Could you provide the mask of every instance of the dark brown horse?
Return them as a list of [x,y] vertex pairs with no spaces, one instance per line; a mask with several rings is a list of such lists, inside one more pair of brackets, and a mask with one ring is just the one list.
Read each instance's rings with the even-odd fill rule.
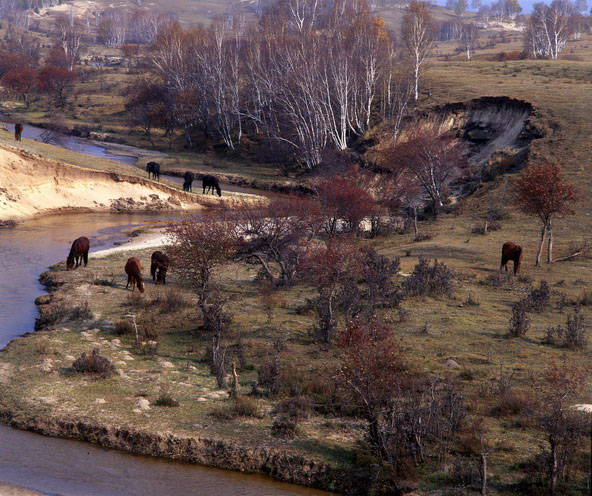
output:
[[136,284],[141,294],[144,292],[144,280],[142,274],[141,275],[142,266],[139,260],[134,257],[130,257],[127,262],[125,266],[125,271],[128,276],[128,280],[126,286],[127,290],[130,284],[133,292],[134,291]]
[[[214,176],[208,175],[204,175],[202,179],[203,195],[209,193],[214,194],[214,188],[218,196],[222,197],[222,192],[219,183],[218,179]],[[207,187],[207,192],[205,191]]]
[[166,275],[169,265],[169,258],[165,254],[160,251],[155,251],[151,256],[151,272],[152,278],[156,285],[161,284],[166,284]]
[[21,138],[24,127],[22,123],[19,122],[15,124],[15,140],[17,141],[21,141]]
[[88,254],[90,247],[90,243],[88,238],[84,237],[80,237],[73,242],[67,260],[66,266],[67,270],[71,270],[74,268],[78,268],[84,261],[84,266],[87,266],[88,262]]
[[500,267],[500,271],[503,271],[504,268],[507,273],[507,265],[509,261],[513,261],[514,265],[514,274],[520,273],[520,269],[523,258],[523,254],[522,247],[512,242],[505,242],[502,248],[502,254]]
[[156,162],[148,162],[146,166],[146,170],[149,174],[149,178],[153,179],[160,180],[160,164]]
[[184,173],[184,177],[183,190],[191,193],[192,189],[192,184],[194,180],[194,176],[193,172],[189,171],[188,171]]

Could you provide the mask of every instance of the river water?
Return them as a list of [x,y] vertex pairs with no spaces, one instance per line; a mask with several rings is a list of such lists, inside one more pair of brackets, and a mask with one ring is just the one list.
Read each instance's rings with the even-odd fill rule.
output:
[[[53,495],[76,496],[139,496],[230,495],[253,496],[298,495],[325,495],[329,493],[275,481],[263,476],[249,475],[129,454],[100,448],[86,443],[47,437],[14,429],[0,425],[0,481],[8,482]],[[93,251],[107,248],[128,238],[123,232],[129,228],[146,224],[165,223],[182,215],[177,213],[143,214],[73,214],[49,216],[25,222],[12,229],[0,229],[0,258],[2,265],[0,272],[0,346],[5,346],[11,339],[33,329],[37,311],[33,300],[44,292],[38,281],[39,276],[50,265],[65,258],[72,240],[84,234],[90,238]],[[119,159],[115,155],[88,147],[96,145],[80,141],[86,147],[76,151],[103,153],[106,158]],[[30,126],[26,126],[24,138],[32,138]]]

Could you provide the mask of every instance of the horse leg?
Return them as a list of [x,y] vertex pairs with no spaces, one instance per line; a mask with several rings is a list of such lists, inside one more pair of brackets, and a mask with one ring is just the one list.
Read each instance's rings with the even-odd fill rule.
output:
[[88,263],[88,251],[84,253],[83,252],[83,256],[84,266],[86,267]]

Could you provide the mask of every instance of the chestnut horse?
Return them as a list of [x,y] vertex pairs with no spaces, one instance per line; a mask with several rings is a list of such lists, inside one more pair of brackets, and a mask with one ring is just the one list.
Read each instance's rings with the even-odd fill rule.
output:
[[15,124],[15,140],[17,141],[21,141],[21,138],[24,127],[22,123],[19,122]]
[[151,272],[152,278],[156,285],[161,284],[166,284],[166,275],[169,265],[169,258],[165,254],[160,251],[155,251],[151,256]]
[[84,261],[84,266],[87,266],[88,262],[88,254],[90,247],[90,243],[88,238],[84,237],[80,237],[73,242],[67,260],[66,267],[68,271],[79,267]]
[[134,257],[130,257],[127,262],[125,266],[125,271],[128,276],[128,280],[126,286],[127,290],[130,284],[133,292],[134,291],[136,284],[141,294],[144,292],[144,280],[142,274],[141,275],[142,266],[139,260]]
[[505,242],[502,248],[502,254],[500,267],[500,271],[503,271],[504,268],[507,273],[507,265],[509,261],[513,261],[514,265],[514,274],[520,273],[520,269],[523,258],[523,254],[522,247],[512,242]]

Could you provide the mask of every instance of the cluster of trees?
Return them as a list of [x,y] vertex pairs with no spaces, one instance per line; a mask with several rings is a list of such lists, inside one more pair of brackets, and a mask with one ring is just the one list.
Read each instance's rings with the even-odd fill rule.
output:
[[[400,261],[381,255],[355,238],[361,223],[372,217],[372,208],[384,207],[384,203],[373,199],[374,192],[358,186],[369,183],[357,169],[318,180],[314,195],[273,199],[265,206],[244,205],[236,210],[222,212],[203,222],[199,219],[187,219],[169,228],[173,244],[170,253],[181,274],[195,289],[208,347],[209,364],[221,387],[227,387],[227,368],[233,357],[232,317],[217,278],[218,269],[230,263],[242,263],[258,267],[257,283],[263,292],[303,282],[313,293],[306,310],[315,316],[315,327],[311,337],[322,344],[331,364],[322,379],[332,385],[315,399],[321,409],[366,419],[365,448],[383,470],[375,480],[396,488],[399,480],[411,476],[419,465],[446,457],[459,442],[476,458],[480,455],[482,495],[487,493],[487,457],[486,428],[477,420],[470,423],[461,388],[455,382],[416,373],[399,343],[396,326],[381,317],[398,307],[405,298],[452,297],[455,276],[443,263],[421,260],[401,285],[396,282]],[[533,382],[529,400],[521,404],[510,384],[500,377],[499,390],[492,391],[493,415],[502,416],[506,410],[526,416],[544,437],[540,462],[530,484],[543,484],[553,492],[567,482],[587,425],[586,416],[568,407],[586,386],[588,371],[565,360],[563,364],[552,364]],[[526,212],[540,217],[547,231],[552,218],[570,213],[576,194],[555,166],[530,166],[515,183],[516,199]],[[291,399],[282,403],[284,409],[306,403],[293,384],[282,383],[282,354],[289,344],[275,340],[272,360],[259,364],[259,382],[252,391],[278,398],[290,386]],[[531,291],[530,299],[547,309],[549,290],[541,283],[541,290]],[[392,212],[402,206],[402,195],[388,188]],[[406,139],[411,144],[417,135]]]
[[137,8],[130,12],[129,9],[112,8],[104,11],[99,15],[97,22],[97,41],[108,46],[119,46],[126,43],[145,44],[150,44],[155,42],[158,32],[167,24],[176,22],[176,16],[171,13],[163,13],[155,11],[151,9]]
[[534,58],[547,58],[556,60],[564,48],[568,38],[572,33],[578,38],[583,28],[583,20],[581,14],[577,11],[578,7],[574,4],[567,0],[554,0],[548,5],[543,2],[534,4],[533,11],[528,20],[524,35],[524,51]]
[[4,43],[0,45],[0,85],[6,92],[19,99],[28,107],[32,98],[35,94],[42,93],[51,96],[57,106],[62,107],[66,105],[74,84],[78,78],[77,74],[70,69],[74,57],[73,53],[78,53],[79,47],[65,34],[61,42],[54,47],[46,58],[43,66],[39,67],[40,55],[40,46],[37,38],[24,34],[16,34],[11,30]]
[[[128,110],[140,117],[135,122],[144,128],[151,127],[145,120],[159,113],[149,110],[159,106],[167,111],[161,119],[184,131],[188,147],[192,145],[192,133],[199,130],[207,137],[219,138],[231,149],[240,143],[245,132],[262,137],[262,141],[271,142],[281,157],[295,157],[310,168],[320,164],[325,149],[345,150],[353,137],[361,135],[380,119],[403,115],[412,97],[419,95],[420,69],[431,47],[434,37],[433,25],[429,11],[423,2],[411,2],[403,23],[403,47],[397,52],[394,39],[385,28],[382,20],[371,15],[367,4],[361,0],[332,1],[292,0],[272,4],[255,26],[247,26],[239,15],[216,20],[208,28],[200,27],[184,30],[175,22],[163,26],[148,53],[150,76],[140,86],[152,85],[152,91],[141,92],[137,87],[129,93]],[[159,94],[159,101],[154,101],[153,94]]]

